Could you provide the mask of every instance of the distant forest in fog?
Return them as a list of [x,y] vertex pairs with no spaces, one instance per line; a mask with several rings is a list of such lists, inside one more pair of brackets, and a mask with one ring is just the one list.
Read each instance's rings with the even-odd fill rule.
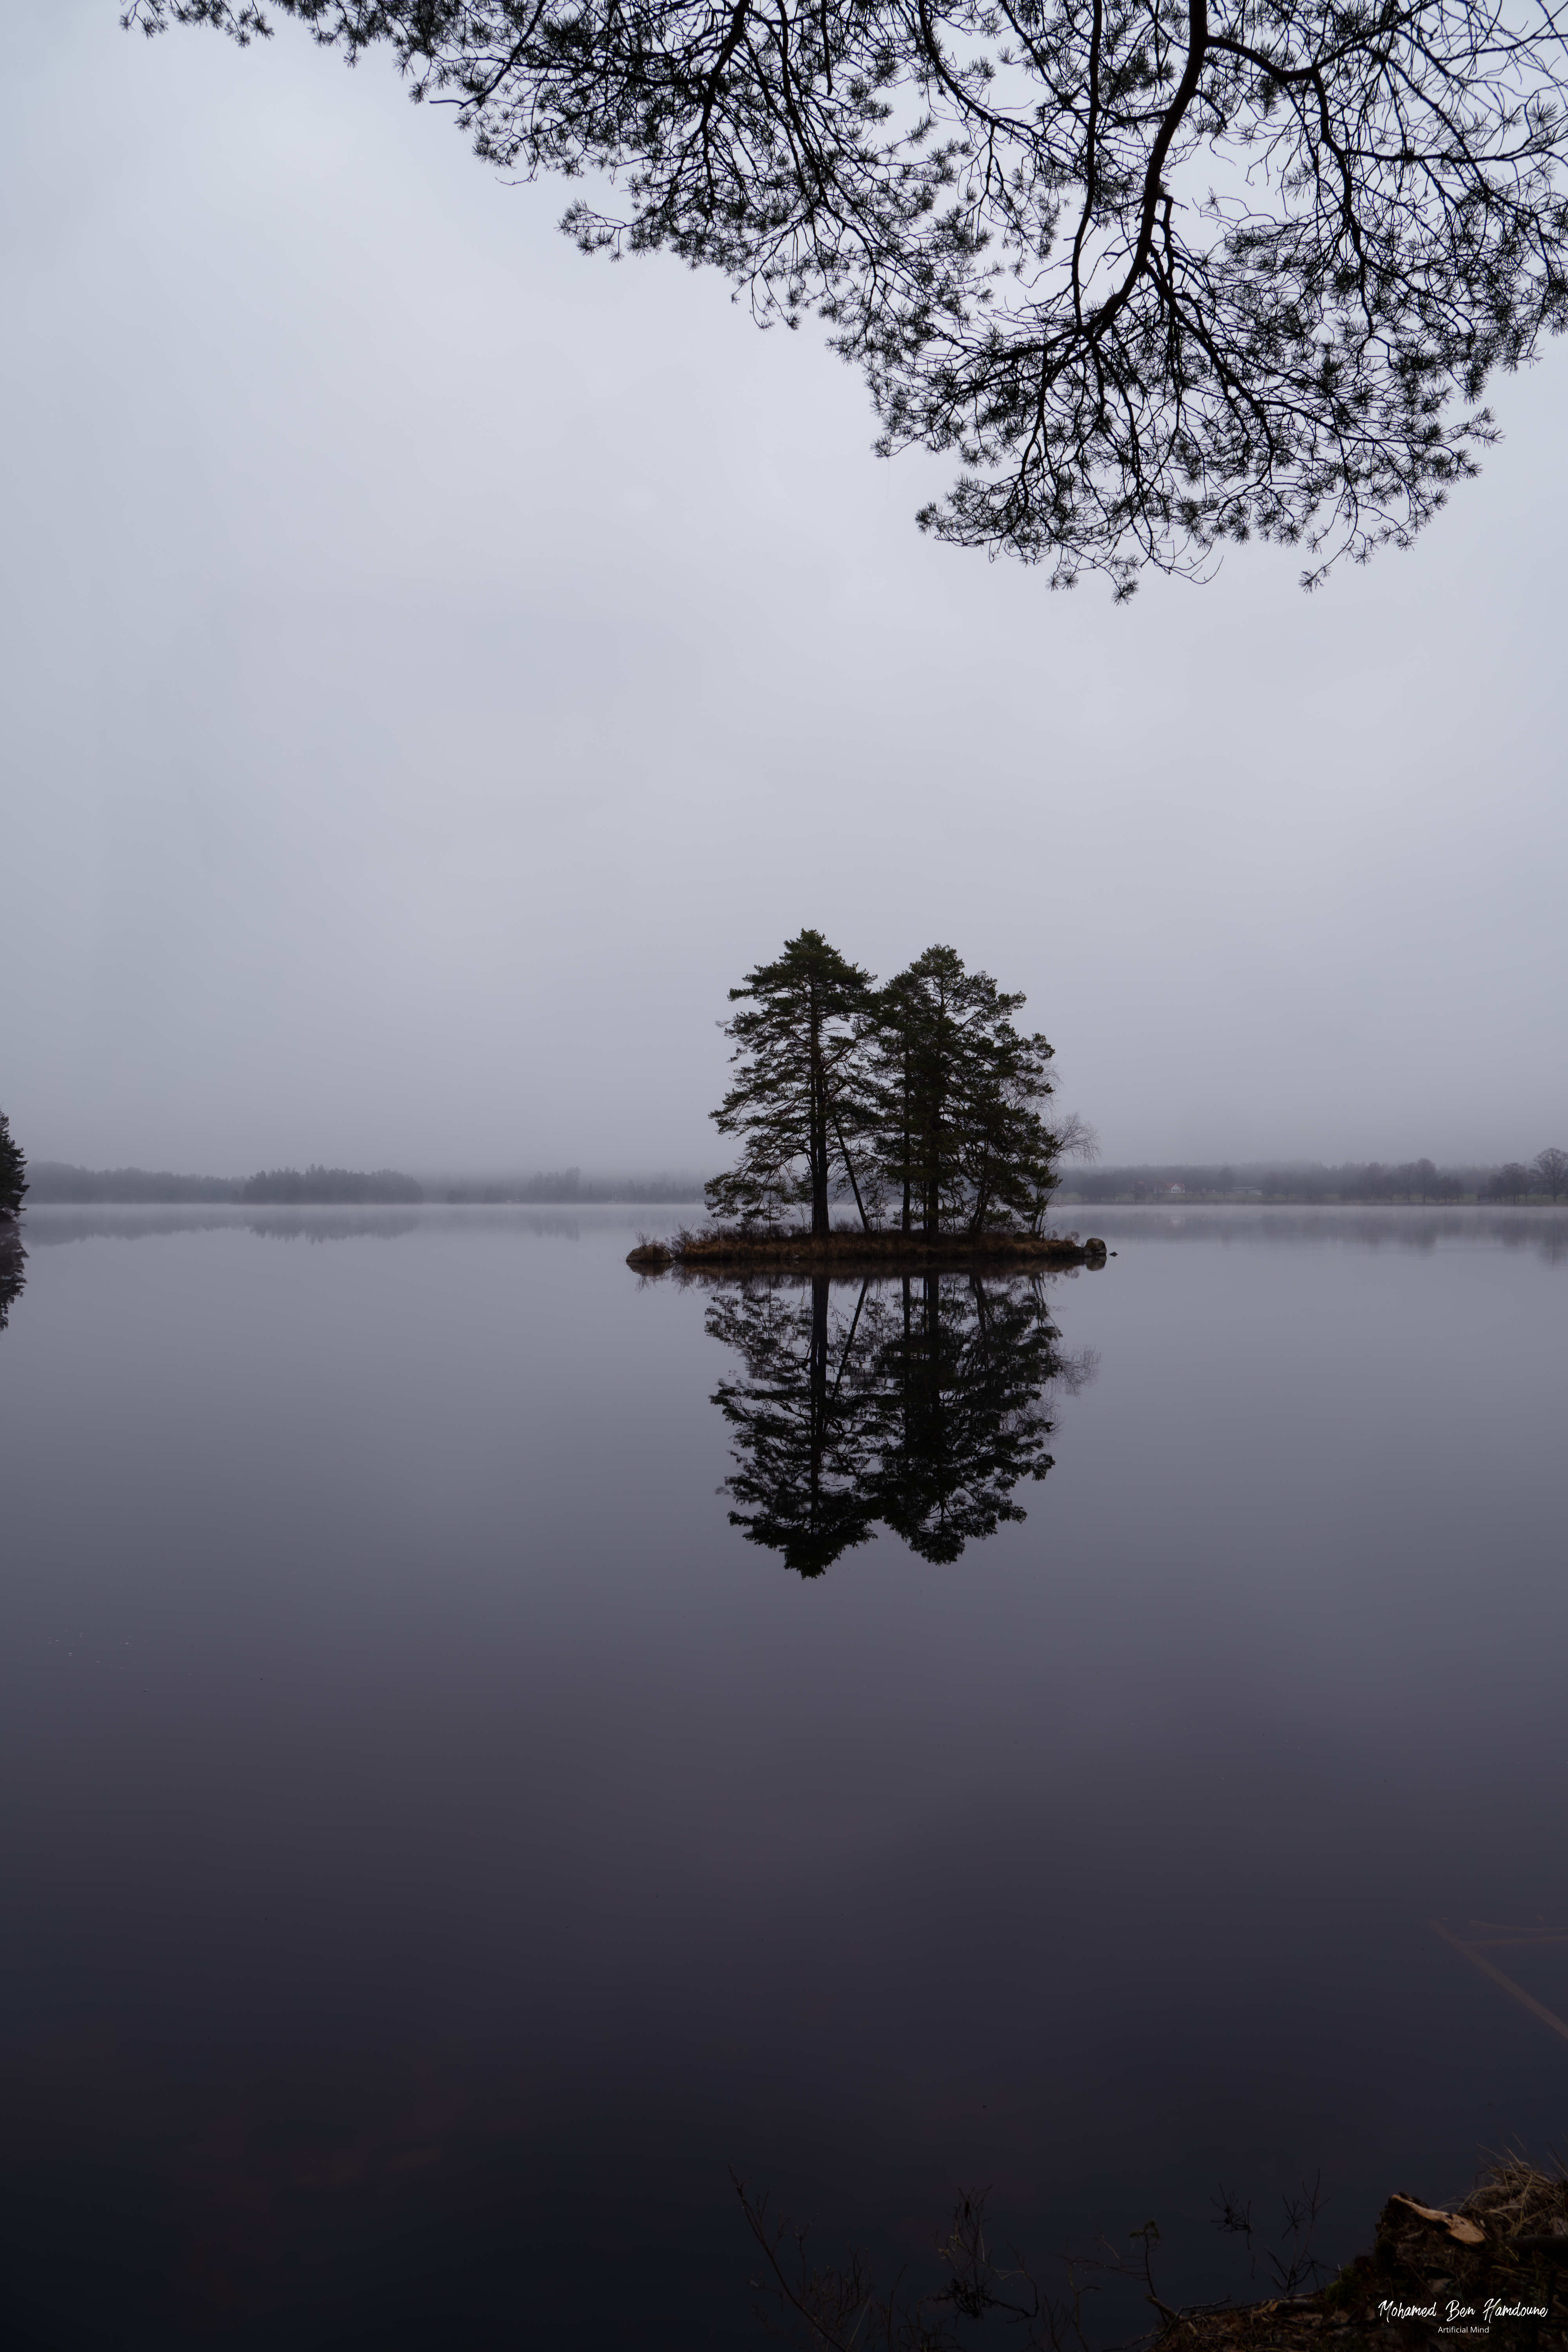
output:
[[502,1179],[447,1177],[420,1181],[395,1171],[360,1171],[313,1165],[305,1170],[278,1169],[241,1179],[131,1169],[94,1170],[55,1160],[34,1160],[29,1167],[30,1204],[99,1204],[264,1203],[277,1205],[407,1203],[613,1203],[685,1204],[701,1200],[702,1178],[686,1173],[585,1179],[576,1168]]
[[1057,1196],[1058,1203],[1092,1205],[1179,1199],[1187,1202],[1278,1202],[1303,1204],[1335,1202],[1413,1204],[1557,1200],[1568,1192],[1568,1155],[1549,1149],[1529,1165],[1520,1162],[1440,1169],[1428,1159],[1396,1164],[1297,1162],[1205,1165],[1182,1163],[1100,1168],[1074,1173]]
[[[28,1204],[177,1204],[360,1205],[379,1203],[682,1205],[701,1202],[703,1178],[681,1171],[643,1176],[584,1176],[577,1167],[500,1179],[427,1175],[423,1181],[395,1171],[360,1171],[316,1166],[263,1171],[246,1179],[124,1169],[95,1171],[58,1161],[37,1160],[30,1164]],[[1394,1164],[1352,1162],[1151,1163],[1073,1171],[1056,1197],[1059,1207],[1155,1202],[1435,1203],[1555,1201],[1568,1196],[1568,1153],[1545,1150],[1532,1161],[1439,1168],[1429,1160]]]

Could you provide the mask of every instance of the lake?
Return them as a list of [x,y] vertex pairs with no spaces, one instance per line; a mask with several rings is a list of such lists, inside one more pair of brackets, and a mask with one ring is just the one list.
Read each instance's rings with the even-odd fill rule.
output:
[[[1325,2260],[1357,2251],[1389,2190],[1445,2202],[1501,2144],[1568,2139],[1568,1907],[1567,1217],[1545,1212],[1076,1211],[1116,1252],[1106,1267],[1028,1285],[715,1291],[628,1273],[624,1253],[669,1212],[417,1211],[38,1210],[0,1351],[5,1572],[0,2315],[7,2343],[49,2352],[231,2347],[751,2346],[754,2258],[726,2168],[883,2266],[921,2258],[959,2186],[986,2185],[1002,2230],[1041,2255],[1157,2219],[1168,2298],[1264,2291],[1214,2218],[1221,2185],[1273,2227],[1281,2191],[1321,2175]],[[1534,2011],[1434,1930],[1436,1921],[1531,1996]],[[1152,2316],[1111,2291],[1110,2332]]]

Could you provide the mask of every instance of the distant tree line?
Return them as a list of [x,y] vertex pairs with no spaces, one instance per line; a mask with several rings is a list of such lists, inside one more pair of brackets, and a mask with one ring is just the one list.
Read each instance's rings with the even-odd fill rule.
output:
[[390,1170],[364,1172],[313,1165],[303,1171],[283,1169],[259,1173],[245,1181],[238,1195],[244,1202],[281,1205],[419,1203],[425,1199],[424,1189],[414,1179]]
[[1520,1201],[1540,1192],[1555,1202],[1568,1194],[1568,1150],[1552,1146],[1537,1154],[1528,1166],[1516,1162],[1507,1162],[1489,1178],[1487,1197],[1505,1201]]
[[163,1204],[233,1202],[241,1198],[241,1180],[186,1175],[132,1168],[92,1170],[68,1163],[39,1160],[33,1170],[33,1197],[36,1204]]
[[464,1181],[435,1187],[437,1196],[454,1204],[686,1204],[702,1198],[703,1181],[700,1176],[668,1172],[651,1176],[584,1178],[577,1167],[563,1171],[541,1171],[526,1178]]
[[1531,1162],[1440,1170],[1429,1158],[1398,1164],[1367,1163],[1272,1165],[1179,1164],[1099,1169],[1073,1178],[1072,1195],[1085,1204],[1168,1200],[1258,1200],[1307,1204],[1335,1202],[1394,1204],[1553,1202],[1568,1197],[1568,1152],[1555,1147],[1542,1150]]
[[[409,1204],[432,1197],[460,1203],[685,1203],[703,1194],[701,1180],[688,1175],[586,1179],[574,1168],[521,1178],[438,1184],[430,1195],[413,1179],[392,1170],[368,1172],[319,1167],[266,1171],[244,1180],[124,1168],[100,1171],[47,1160],[26,1162],[0,1113],[0,1214],[16,1214],[26,1195],[36,1205],[236,1203],[286,1205]],[[1087,1205],[1175,1198],[1320,1202],[1527,1202],[1568,1200],[1568,1151],[1551,1147],[1530,1162],[1439,1170],[1429,1159],[1403,1164],[1170,1164],[1098,1169],[1075,1174],[1067,1198]],[[965,1167],[983,1166],[987,1137],[981,1120],[964,1136],[962,1106],[938,1105],[938,1147],[921,1178],[918,1075],[907,1029],[909,1127],[898,1126],[896,1155],[859,1157],[855,1139],[865,1139],[837,1104],[848,1149],[840,1160],[835,1148],[826,1165],[829,1201],[852,1200],[852,1171],[869,1223],[888,1216],[904,1224],[903,1176],[910,1185],[909,1229],[924,1230],[934,1170],[939,1220],[943,1226],[961,1221]],[[732,1171],[706,1187],[709,1202],[722,1213],[748,1216],[747,1185]],[[1058,1145],[1057,1159],[1084,1149],[1084,1131],[1077,1120],[1058,1117],[1040,1128]],[[780,1215],[805,1202],[798,1184],[775,1186],[763,1215]],[[1016,1215],[997,1215],[994,1176],[982,1209],[987,1223],[1020,1222]],[[775,1096],[772,1102],[775,1137],[788,1107]],[[1016,1180],[1000,1187],[1008,1202],[1018,1192]],[[1060,1180],[1051,1160],[1051,1186]]]
[[690,1203],[702,1198],[702,1178],[694,1174],[586,1178],[575,1168],[518,1178],[443,1180],[427,1190],[397,1171],[366,1172],[317,1168],[265,1171],[248,1180],[132,1169],[93,1170],[52,1160],[33,1165],[31,1192],[37,1204],[163,1204],[285,1202],[299,1204],[344,1204],[417,1202],[428,1198],[466,1204],[549,1203]]
[[882,986],[812,929],[802,929],[772,962],[757,966],[731,993],[733,1083],[712,1118],[721,1133],[741,1139],[737,1163],[705,1187],[709,1208],[720,1218],[768,1228],[807,1215],[812,1234],[830,1232],[834,1201],[852,1201],[860,1225],[921,1233],[1039,1230],[1058,1181],[1058,1161],[1082,1134],[1076,1122],[1046,1122],[1053,1049],[1043,1035],[1020,1032],[1012,1018],[1025,1003],[945,946],[933,946]]
[[312,1166],[302,1171],[291,1168],[259,1172],[250,1179],[233,1179],[131,1169],[96,1171],[64,1163],[48,1161],[35,1163],[31,1191],[35,1204],[161,1204],[252,1202],[302,1205],[421,1202],[424,1189],[411,1178],[391,1171],[366,1172]]

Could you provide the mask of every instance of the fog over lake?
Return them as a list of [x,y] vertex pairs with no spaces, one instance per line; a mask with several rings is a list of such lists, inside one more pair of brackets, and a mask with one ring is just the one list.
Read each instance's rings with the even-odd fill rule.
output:
[[377,52],[351,75],[291,26],[243,54],[207,32],[122,36],[115,0],[1,0],[8,358],[0,374],[9,494],[0,668],[8,715],[1,1100],[34,1156],[237,1174],[268,1167],[711,1169],[725,989],[805,923],[885,977],[936,939],[1020,989],[1110,1159],[1523,1159],[1568,1136],[1560,660],[1568,480],[1563,347],[1489,391],[1507,437],[1417,546],[1300,594],[1299,550],[1235,550],[1207,591],[1150,579],[1131,606],[922,540],[910,518],[952,469],[918,455],[879,464],[865,391],[816,332],[759,334],[721,281],[661,257],[591,263],[556,233],[565,184],[507,186],[475,161],[441,107],[413,108]]
[[[988,1286],[950,1276],[913,1285],[913,1319],[942,1343],[901,1372],[902,1286],[873,1291],[846,1356],[858,1283],[826,1301],[837,1394],[831,1478],[873,1514],[863,1538],[805,1577],[755,1524],[756,1431],[723,1406],[762,1375],[798,1433],[811,1371],[742,1344],[746,1293],[629,1274],[636,1212],[39,1210],[0,1352],[6,1560],[0,2245],[15,2339],[62,2347],[552,2342],[748,2345],[751,2256],[725,2165],[889,2261],[919,2254],[957,2185],[990,2181],[997,2214],[1035,2251],[1158,2217],[1170,2293],[1247,2288],[1212,2207],[1219,2184],[1260,2200],[1321,2168],[1325,2255],[1354,2252],[1392,2186],[1440,2200],[1463,2189],[1483,2148],[1560,2133],[1568,2045],[1441,1940],[1433,1920],[1563,1931],[1561,1423],[1568,1218],[1550,1213],[1103,1212],[1104,1270]],[[886,1465],[901,1444],[905,1487],[955,1505],[1024,1465],[993,1533],[890,1528]],[[1568,1942],[1505,1961],[1542,2005],[1568,2016]],[[808,1447],[769,1439],[775,1506],[811,1475]],[[812,1293],[786,1285],[751,1296],[786,1334]]]
[[[745,2193],[918,2285],[955,2196],[985,2189],[997,2249],[1151,2248],[1168,2305],[1263,2295],[1276,2273],[1224,2220],[1321,2195],[1311,2251],[1331,2272],[1368,2245],[1392,2191],[1447,2206],[1497,2148],[1568,2151],[1563,1403],[1568,1369],[1568,839],[1562,720],[1568,351],[1486,385],[1503,437],[1414,546],[1300,590],[1307,546],[1233,545],[1205,586],[1149,574],[1131,603],[921,534],[957,461],[873,455],[873,408],[819,320],[765,334],[720,277],[660,255],[586,258],[559,230],[595,180],[508,180],[371,47],[353,72],[296,21],[243,50],[205,28],[126,33],[123,0],[0,0],[3,563],[0,579],[0,2344],[5,2352],[740,2352],[758,2337]],[[1149,131],[1142,64],[1120,180],[1087,127],[1076,366],[1131,351],[1206,160]],[[1279,92],[1194,10],[1190,111]],[[1261,366],[1283,277],[1247,231],[1235,316]],[[1303,310],[1309,406],[1415,350],[1415,316],[1342,377]],[[1147,2336],[1144,2287],[1111,2272],[1078,2352]],[[1170,466],[1223,501],[1226,460],[1184,408]],[[1101,198],[1141,221],[1125,301],[1109,284]],[[518,21],[512,0],[442,2],[432,37]],[[1410,282],[1429,327],[1449,298],[1425,260]],[[1500,236],[1492,193],[1450,219]]]

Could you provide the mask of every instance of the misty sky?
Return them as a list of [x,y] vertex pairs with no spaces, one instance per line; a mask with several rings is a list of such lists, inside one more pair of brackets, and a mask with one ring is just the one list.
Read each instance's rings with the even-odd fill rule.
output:
[[759,334],[720,279],[664,260],[585,261],[556,231],[563,185],[506,186],[473,160],[443,110],[412,108],[384,61],[351,73],[293,30],[244,54],[206,32],[126,37],[113,0],[4,0],[5,784],[0,835],[0,1103],[31,1156],[236,1172],[282,1161],[485,1169],[716,1165],[725,988],[805,923],[883,976],[938,939],[1029,994],[1028,1015],[1057,1045],[1065,1102],[1097,1123],[1107,1157],[1521,1157],[1568,1138],[1562,698],[1568,348],[1493,392],[1508,439],[1421,542],[1303,597],[1290,553],[1240,550],[1207,590],[1151,579],[1123,611],[1097,581],[1053,596],[1040,574],[922,541],[910,518],[948,469],[921,457],[879,463],[862,385],[810,332]]

